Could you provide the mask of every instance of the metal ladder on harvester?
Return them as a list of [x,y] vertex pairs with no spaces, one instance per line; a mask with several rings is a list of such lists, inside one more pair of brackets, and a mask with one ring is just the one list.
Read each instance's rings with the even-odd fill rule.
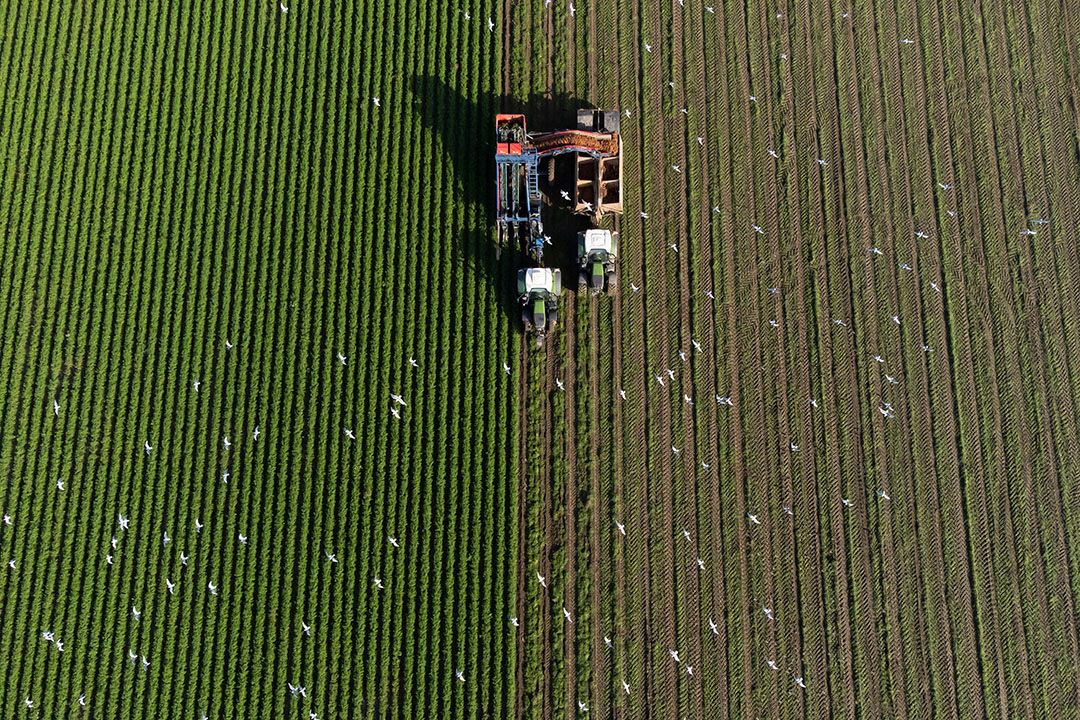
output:
[[529,218],[531,249],[538,262],[542,261],[544,241],[541,213],[542,200],[539,188],[539,155],[535,149],[531,150],[523,154],[527,196],[527,206]]

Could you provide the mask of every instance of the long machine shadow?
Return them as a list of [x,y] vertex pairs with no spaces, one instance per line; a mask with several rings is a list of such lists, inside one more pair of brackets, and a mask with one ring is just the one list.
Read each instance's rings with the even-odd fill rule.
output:
[[[533,94],[525,101],[482,92],[475,99],[466,97],[442,78],[429,75],[415,75],[412,80],[413,105],[424,125],[439,134],[445,156],[452,169],[453,185],[458,200],[467,204],[466,224],[452,230],[452,247],[456,260],[473,271],[482,274],[495,290],[499,307],[520,330],[521,321],[516,289],[516,271],[528,264],[523,247],[499,248],[495,218],[494,117],[497,112],[525,112],[530,130],[574,128],[577,108],[594,108],[593,103],[565,94]],[[562,269],[564,287],[574,289],[577,276],[576,233],[587,226],[587,220],[570,212],[558,202],[560,189],[569,189],[571,156],[557,159],[556,176],[567,185],[549,185],[541,172],[541,189],[546,198],[542,213],[546,233],[553,238],[544,255],[544,265]]]

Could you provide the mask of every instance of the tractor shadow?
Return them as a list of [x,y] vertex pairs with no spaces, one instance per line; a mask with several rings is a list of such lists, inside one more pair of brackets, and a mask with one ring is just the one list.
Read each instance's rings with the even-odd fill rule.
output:
[[[442,157],[436,156],[428,172],[438,175],[437,163],[448,162],[456,200],[465,204],[467,223],[453,230],[451,247],[456,262],[483,276],[495,291],[498,305],[517,329],[522,330],[521,313],[516,286],[516,271],[530,264],[520,241],[514,247],[500,246],[495,218],[494,115],[501,112],[523,112],[532,131],[575,127],[577,108],[595,108],[592,103],[566,94],[534,94],[525,100],[481,92],[476,98],[466,97],[443,78],[430,75],[415,75],[411,82],[414,109],[425,127],[436,132],[442,147]],[[545,166],[541,164],[540,187],[545,199],[542,214],[545,232],[551,239],[544,252],[544,266],[561,269],[564,290],[575,291],[577,284],[576,234],[589,226],[588,219],[570,212],[558,191],[571,189],[573,155],[556,158],[556,185],[549,185]]]

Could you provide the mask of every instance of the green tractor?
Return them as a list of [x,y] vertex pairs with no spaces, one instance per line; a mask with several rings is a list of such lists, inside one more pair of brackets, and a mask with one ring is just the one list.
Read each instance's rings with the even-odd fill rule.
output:
[[617,287],[617,277],[615,267],[618,251],[618,233],[596,228],[583,231],[578,234],[579,287],[582,291],[587,286],[593,294],[598,294],[606,289],[609,293],[613,293]]
[[524,268],[518,271],[518,285],[519,301],[522,306],[522,318],[526,331],[536,332],[537,346],[542,344],[548,331],[552,330],[557,323],[558,301],[561,291],[561,271],[557,269],[543,268]]

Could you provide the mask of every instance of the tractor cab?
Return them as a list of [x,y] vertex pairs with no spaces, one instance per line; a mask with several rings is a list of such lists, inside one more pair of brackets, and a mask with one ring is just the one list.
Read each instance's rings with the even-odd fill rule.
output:
[[605,229],[593,229],[583,231],[578,234],[579,286],[583,289],[587,286],[594,295],[606,290],[612,293],[617,286],[617,278],[615,267],[618,251],[618,234]]
[[549,330],[553,329],[557,321],[558,299],[561,292],[561,271],[557,269],[535,267],[518,270],[518,287],[519,301],[522,306],[522,321],[527,331],[535,332],[537,336],[537,343],[541,344]]

